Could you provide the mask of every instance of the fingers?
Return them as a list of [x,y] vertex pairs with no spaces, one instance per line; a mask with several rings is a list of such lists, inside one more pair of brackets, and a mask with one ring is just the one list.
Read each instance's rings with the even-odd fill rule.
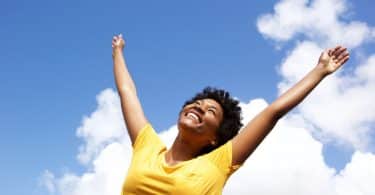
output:
[[117,45],[118,39],[118,37],[117,36],[113,36],[112,43],[112,48],[113,48]]
[[341,46],[337,46],[336,48],[335,46],[333,53],[332,51],[332,55],[337,57],[343,52],[347,49],[346,48]]
[[123,34],[121,34],[113,36],[112,42],[113,41],[117,42],[118,41],[123,40],[122,35]]
[[329,56],[332,56],[332,54],[334,50],[335,49],[328,49],[327,52]]
[[339,62],[348,57],[349,57],[349,52],[347,50],[343,51],[337,58],[337,62],[338,60]]
[[335,48],[331,49],[330,48],[329,56],[331,56],[334,62],[337,63],[342,64],[346,62],[349,58],[349,51],[348,53],[347,48],[340,46],[336,46]]
[[124,43],[124,39],[122,38],[122,34],[118,34],[118,35],[113,36],[112,41],[112,48],[119,46],[122,46]]
[[345,56],[339,60],[338,61],[337,63],[341,65],[345,63],[349,60],[350,56],[349,58],[349,54]]
[[112,40],[115,42],[117,42],[119,40],[119,36],[115,35],[115,37],[114,35]]

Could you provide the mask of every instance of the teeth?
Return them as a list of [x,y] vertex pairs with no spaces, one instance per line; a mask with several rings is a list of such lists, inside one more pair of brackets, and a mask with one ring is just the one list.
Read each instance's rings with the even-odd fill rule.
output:
[[195,114],[190,112],[190,113],[187,114],[187,116],[189,116],[194,119],[198,121],[199,123],[199,117]]

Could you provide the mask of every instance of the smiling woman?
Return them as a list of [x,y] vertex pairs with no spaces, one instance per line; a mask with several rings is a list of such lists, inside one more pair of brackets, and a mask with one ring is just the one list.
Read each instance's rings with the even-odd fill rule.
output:
[[207,88],[185,103],[179,115],[178,126],[178,134],[171,148],[167,149],[165,145],[160,139],[153,128],[144,115],[141,105],[138,98],[135,85],[128,71],[122,51],[125,45],[124,38],[120,35],[114,37],[112,42],[115,80],[121,102],[122,111],[130,138],[133,146],[133,154],[127,177],[123,185],[122,194],[174,194],[183,195],[220,194],[228,178],[246,160],[272,129],[280,118],[297,105],[328,75],[334,72],[344,64],[349,58],[349,54],[345,48],[340,46],[324,51],[319,58],[317,66],[308,73],[305,77],[256,116],[238,133],[241,126],[241,110],[237,101],[231,98],[228,92],[213,88]]
[[217,124],[207,129],[215,129],[214,136],[209,139],[211,144],[205,144],[200,152],[200,154],[208,153],[219,146],[222,145],[234,137],[242,126],[241,119],[241,109],[239,106],[239,102],[231,97],[229,93],[223,90],[207,87],[200,93],[196,94],[192,99],[187,101],[183,106],[183,109],[180,114],[180,120],[184,110],[190,110],[190,112],[184,112],[192,115],[192,117],[196,116],[202,123],[201,115],[206,116],[206,118],[214,120]]

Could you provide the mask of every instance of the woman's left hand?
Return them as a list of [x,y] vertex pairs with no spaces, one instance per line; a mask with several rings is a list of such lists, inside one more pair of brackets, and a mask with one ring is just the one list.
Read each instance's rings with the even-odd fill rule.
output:
[[339,46],[334,47],[336,48],[332,48],[327,50],[323,52],[322,53],[319,59],[317,67],[321,69],[326,75],[330,74],[334,72],[342,66],[345,62],[349,60],[349,53],[345,47]]

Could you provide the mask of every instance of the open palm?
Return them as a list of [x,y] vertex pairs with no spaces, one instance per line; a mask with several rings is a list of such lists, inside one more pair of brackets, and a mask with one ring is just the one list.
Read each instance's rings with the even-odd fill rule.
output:
[[349,53],[347,50],[347,48],[341,46],[337,46],[334,48],[332,48],[325,51],[320,55],[318,66],[324,70],[327,74],[330,74],[334,72],[342,66],[349,58]]

